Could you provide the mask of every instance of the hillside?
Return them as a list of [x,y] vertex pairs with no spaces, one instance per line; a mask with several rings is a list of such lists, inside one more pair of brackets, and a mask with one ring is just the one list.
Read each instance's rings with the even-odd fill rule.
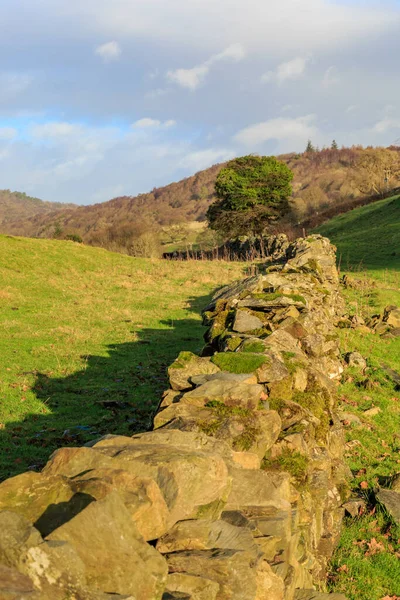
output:
[[358,208],[334,218],[318,228],[318,232],[327,237],[337,246],[339,259],[344,270],[349,268],[360,270],[365,268],[374,269],[381,269],[400,270],[400,196],[394,196],[363,207]]
[[67,210],[72,211],[78,207],[73,204],[66,204],[51,202],[46,202],[36,198],[28,196],[24,193],[7,190],[0,190],[0,229],[2,233],[11,233],[17,230],[19,226],[17,223],[25,222],[30,223],[31,219],[51,213],[52,215],[61,210]]
[[182,348],[198,352],[203,344],[200,311],[208,302],[210,293],[218,286],[243,277],[243,264],[200,261],[180,263],[133,258],[65,241],[37,240],[0,236],[0,352],[1,356],[0,401],[0,479],[42,464],[53,450],[62,445],[77,445],[105,432],[131,433],[148,427],[166,384],[165,366],[172,362]]
[[[31,237],[55,237],[64,238],[69,235],[78,235],[85,243],[131,254],[136,253],[132,243],[149,232],[164,244],[205,242],[202,225],[207,208],[214,199],[214,185],[217,174],[224,165],[220,164],[182,180],[137,196],[124,196],[100,204],[76,207],[58,206],[56,211],[44,210],[41,203],[37,212],[29,204],[30,215],[23,214],[6,224],[0,224],[0,232]],[[389,149],[353,147],[283,155],[279,157],[294,171],[292,225],[306,221],[306,228],[315,227],[326,212],[329,217],[334,213],[345,212],[367,198],[374,199],[397,186],[400,170],[400,147],[393,147]]]

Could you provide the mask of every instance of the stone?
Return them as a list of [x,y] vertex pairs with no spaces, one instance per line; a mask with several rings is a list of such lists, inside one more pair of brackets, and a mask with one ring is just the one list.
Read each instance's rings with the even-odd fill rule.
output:
[[326,593],[320,592],[313,590],[296,590],[295,593],[294,600],[348,600],[343,594],[330,593]]
[[181,352],[177,359],[172,364],[168,369],[168,374],[170,382],[171,388],[176,391],[191,389],[193,387],[191,383],[190,378],[197,375],[208,375],[216,373],[220,371],[219,367],[211,362],[210,358],[201,358],[189,352]]
[[49,477],[39,473],[27,472],[0,483],[0,510],[8,509],[23,516],[30,522],[35,524],[36,528],[45,536],[53,529],[67,519],[69,514],[75,514],[87,503],[87,499],[77,497],[71,501],[74,494],[67,479],[61,476]]
[[184,395],[180,403],[183,404],[190,404],[202,407],[207,403],[213,401],[221,402],[227,406],[238,406],[251,409],[256,409],[264,393],[264,389],[261,385],[257,384],[250,385],[245,383],[237,383],[237,381],[223,380],[218,379],[209,381]]
[[185,595],[192,600],[216,600],[220,589],[219,583],[203,576],[195,576],[183,573],[174,573],[167,576],[166,589],[167,593],[172,594],[177,592]]
[[400,493],[392,490],[382,489],[376,494],[378,501],[382,504],[393,519],[396,523],[396,524],[400,525]]
[[64,540],[62,541],[46,541],[37,546],[31,547],[21,556],[19,569],[32,580],[36,588],[40,590],[46,597],[63,600],[68,592],[72,595],[82,590],[86,587],[86,568],[84,563],[79,556],[77,552],[71,544]]
[[362,422],[360,418],[356,415],[352,413],[343,411],[337,411],[337,415],[341,422],[343,423],[347,422],[348,424],[351,423],[357,425],[362,425]]
[[309,335],[309,333],[302,324],[298,321],[294,321],[289,325],[285,327],[285,331],[295,338],[296,339],[301,340],[307,338]]
[[213,381],[217,380],[227,382],[239,384],[239,383],[252,384],[257,384],[257,378],[255,374],[249,373],[238,374],[225,372],[220,372],[210,375],[201,375],[195,376],[190,378],[191,382],[197,387],[203,385],[209,381]]
[[164,591],[167,574],[167,565],[162,556],[144,541],[133,522],[129,513],[117,493],[113,492],[103,499],[92,503],[79,514],[48,536],[48,540],[69,542],[76,551],[85,566],[88,584],[102,591],[123,594],[131,594],[138,600],[160,600]]
[[39,594],[35,589],[32,580],[15,569],[7,567],[4,565],[0,564],[0,600],[40,600]]
[[26,518],[21,515],[10,511],[5,510],[0,512],[0,563],[9,567],[16,567],[19,563],[21,555],[32,547],[42,543],[42,538],[38,530],[36,530]]
[[169,424],[176,429],[181,428],[181,425],[177,425],[178,422],[182,424],[185,428],[190,423],[196,424],[198,422],[207,419],[210,415],[210,409],[187,404],[176,403],[169,406],[158,412],[154,417],[153,424],[154,429],[156,430]]
[[98,500],[105,498],[112,490],[117,490],[138,530],[145,540],[153,540],[164,534],[168,529],[170,522],[170,514],[166,503],[159,487],[153,479],[139,477],[121,469],[103,469],[99,468],[78,476],[72,480],[71,486],[77,493],[84,494]]
[[276,351],[281,352],[283,351],[301,355],[301,349],[300,342],[287,332],[279,328],[266,338],[265,342],[268,347],[269,348]]
[[238,310],[235,315],[235,317],[232,328],[236,332],[241,333],[245,333],[259,329],[263,328],[263,322],[257,317],[246,311],[242,310]]
[[359,352],[351,352],[346,354],[345,359],[345,360],[349,366],[350,367],[357,367],[361,369],[365,369],[367,367],[367,363],[366,361]]
[[259,548],[255,543],[250,529],[235,526],[223,520],[217,520],[197,519],[199,520],[183,521],[176,524],[168,533],[158,540],[156,549],[163,554],[188,550],[200,550],[225,549],[244,550],[252,554],[255,561],[263,556]]
[[268,359],[256,372],[257,379],[259,383],[271,383],[279,381],[288,377],[289,376],[289,372],[283,361],[279,359],[275,354],[269,354]]
[[364,412],[363,414],[368,417],[372,417],[376,416],[382,412],[382,410],[378,407],[373,407],[365,411]]
[[230,473],[232,477],[232,487],[224,511],[242,510],[247,507],[271,507],[287,509],[290,505],[291,490],[290,489],[290,478],[289,474],[282,472],[273,472],[257,471],[234,468],[230,468]]
[[282,423],[282,429],[286,430],[298,424],[307,424],[311,423],[317,426],[320,424],[319,419],[315,417],[311,411],[297,403],[289,400],[279,401],[279,406],[278,410]]
[[239,466],[246,469],[254,469],[256,470],[260,468],[261,464],[261,460],[259,456],[255,453],[251,452],[235,452],[235,450],[232,454],[233,461]]
[[344,504],[343,505],[344,510],[345,508],[346,513],[350,515],[351,517],[355,518],[357,517],[364,512],[366,508],[366,504],[365,501],[357,499],[352,499],[354,500],[350,500]]
[[[156,482],[162,493],[170,513],[170,526],[179,520],[195,517],[198,511],[205,505],[223,500],[230,486],[226,463],[220,455],[205,451],[156,443],[141,443],[141,439],[126,438],[125,445],[123,440],[116,443],[111,440],[91,448],[64,448],[54,453],[44,470],[49,474],[64,474],[70,477],[74,477],[90,469],[98,468],[123,469],[138,477],[151,478]],[[181,437],[187,435],[192,439],[194,434],[181,432]]]
[[302,347],[305,352],[310,356],[316,358],[321,356],[325,353],[324,348],[325,339],[323,335],[317,334],[312,334],[307,336],[302,339]]
[[399,328],[400,326],[400,308],[399,308],[395,306],[389,306],[385,308],[384,312],[383,321],[389,325],[395,328]]
[[175,552],[166,556],[170,574],[183,573],[188,573],[195,576],[202,576],[206,573],[208,578],[218,583],[220,588],[216,600],[255,600],[257,592],[257,572],[254,566],[252,554],[245,551],[229,549],[214,549],[205,551],[200,550]]
[[391,490],[400,493],[400,473],[399,473],[394,476],[391,487]]
[[263,277],[259,275],[256,275],[234,283],[224,287],[215,294],[208,306],[204,309],[203,313],[215,310],[218,304],[223,303],[225,306],[230,304],[230,302],[236,300],[242,293],[247,295],[254,292],[261,292],[263,285]]

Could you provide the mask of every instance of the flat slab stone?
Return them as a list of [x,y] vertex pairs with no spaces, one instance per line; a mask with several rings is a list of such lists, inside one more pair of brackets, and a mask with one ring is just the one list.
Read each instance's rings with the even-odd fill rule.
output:
[[400,493],[392,490],[381,489],[376,496],[379,501],[386,509],[395,522],[400,525]]

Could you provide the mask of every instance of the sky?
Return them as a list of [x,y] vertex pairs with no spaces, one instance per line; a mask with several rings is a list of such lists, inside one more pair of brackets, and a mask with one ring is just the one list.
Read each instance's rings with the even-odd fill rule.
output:
[[0,0],[0,188],[16,190],[50,201],[91,204],[122,195],[135,195],[182,178],[235,156],[256,153],[267,155],[303,151],[309,138],[318,147],[329,146],[334,138],[339,145],[389,145],[400,141],[400,76],[397,58],[400,54],[400,1],[392,0],[188,0]]

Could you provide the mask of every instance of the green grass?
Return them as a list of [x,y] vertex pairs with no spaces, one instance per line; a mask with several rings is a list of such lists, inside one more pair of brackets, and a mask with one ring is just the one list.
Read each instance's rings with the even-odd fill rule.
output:
[[38,240],[0,236],[0,356],[0,479],[25,471],[42,467],[53,450],[61,446],[82,444],[107,432],[129,434],[148,429],[162,392],[167,387],[166,370],[182,349],[200,353],[203,343],[200,313],[215,288],[243,277],[243,264],[216,262],[174,262],[132,258],[69,242]]
[[[349,600],[378,600],[395,597],[400,591],[400,531],[375,504],[374,496],[378,487],[390,485],[390,477],[400,471],[400,392],[382,367],[383,362],[400,373],[400,339],[383,339],[373,334],[367,334],[344,328],[339,331],[342,353],[356,350],[369,360],[366,374],[354,369],[345,372],[344,382],[340,389],[341,410],[358,415],[362,425],[346,424],[347,461],[354,475],[351,484],[353,495],[366,498],[367,513],[357,519],[346,519],[340,544],[332,562],[330,580],[332,591],[345,593]],[[337,247],[341,269],[350,273],[354,284],[345,291],[348,312],[366,317],[383,311],[386,305],[400,305],[400,197],[396,196],[356,209],[335,218],[318,228],[318,232],[330,238]],[[381,412],[373,417],[366,416],[364,411],[377,406]]]
[[[355,478],[350,482],[353,495],[366,499],[367,510],[365,515],[356,519],[346,519],[340,544],[331,565],[330,584],[333,591],[345,593],[349,600],[379,600],[387,596],[392,597],[400,592],[400,531],[375,504],[374,496],[378,486],[390,486],[390,477],[400,471],[400,393],[382,368],[382,362],[400,373],[400,339],[383,339],[374,334],[367,334],[348,329],[339,330],[342,353],[358,350],[368,360],[368,370],[364,373],[356,369],[347,370],[339,392],[341,410],[357,415],[361,420],[361,425],[345,424],[347,448],[345,456]],[[366,316],[379,312],[388,304],[400,304],[400,290],[394,285],[400,273],[393,271],[383,276],[382,271],[368,271],[351,275],[358,282],[357,287],[349,289],[344,292],[349,312]],[[369,417],[363,413],[371,407],[377,407],[382,410],[377,416]],[[384,287],[384,277],[388,286]]]
[[319,227],[316,231],[329,238],[338,248],[338,254],[341,266],[344,270],[354,269],[359,270],[363,268],[376,269],[400,270],[400,196],[379,201],[363,207],[358,208],[336,217]]

